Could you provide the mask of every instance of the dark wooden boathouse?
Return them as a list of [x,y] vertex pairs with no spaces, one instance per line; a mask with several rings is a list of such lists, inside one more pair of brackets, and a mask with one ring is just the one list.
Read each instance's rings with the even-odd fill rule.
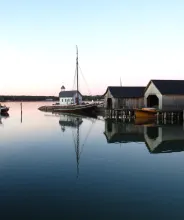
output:
[[104,95],[104,103],[105,109],[129,109],[140,108],[144,106],[144,93],[145,87],[132,87],[114,86],[109,86],[106,91]]

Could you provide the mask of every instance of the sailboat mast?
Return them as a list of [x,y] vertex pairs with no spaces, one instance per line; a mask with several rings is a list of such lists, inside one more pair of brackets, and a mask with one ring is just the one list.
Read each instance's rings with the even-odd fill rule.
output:
[[76,62],[76,66],[77,80],[77,106],[79,103],[79,97],[78,93],[79,89],[78,82],[78,47],[76,46],[77,53]]

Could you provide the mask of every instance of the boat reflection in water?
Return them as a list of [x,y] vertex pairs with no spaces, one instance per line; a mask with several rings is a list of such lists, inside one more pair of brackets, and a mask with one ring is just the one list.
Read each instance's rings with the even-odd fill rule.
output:
[[184,151],[184,126],[179,124],[175,124],[156,125],[153,121],[152,125],[151,122],[140,125],[136,125],[135,122],[127,123],[120,122],[109,120],[105,120],[105,131],[104,133],[106,137],[108,143],[116,143],[139,142],[144,142],[148,149],[150,153],[167,153]]
[[5,114],[1,114],[0,117],[0,125],[3,125],[3,121],[8,118],[9,118],[9,114],[7,113],[3,113]]

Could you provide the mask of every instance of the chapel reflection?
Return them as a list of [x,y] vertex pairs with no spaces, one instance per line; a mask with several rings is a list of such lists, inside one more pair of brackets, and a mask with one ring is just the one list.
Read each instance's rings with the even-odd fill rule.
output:
[[59,123],[61,127],[61,130],[64,132],[66,129],[66,127],[76,128],[77,129],[82,123],[83,122],[82,117],[76,116],[75,117],[70,115],[61,115],[63,114],[59,115],[60,116]]

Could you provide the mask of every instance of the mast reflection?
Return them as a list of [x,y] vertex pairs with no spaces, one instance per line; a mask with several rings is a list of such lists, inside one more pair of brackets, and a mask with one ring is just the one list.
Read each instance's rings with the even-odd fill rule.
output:
[[76,131],[76,137],[73,131],[72,129],[73,137],[73,139],[74,143],[76,156],[77,170],[77,179],[79,175],[79,168],[80,154],[80,130],[79,128],[82,123],[83,122],[82,117],[78,116],[65,115],[61,114],[60,117],[59,123],[61,127],[62,132],[64,132],[66,128],[67,127],[74,128]]

